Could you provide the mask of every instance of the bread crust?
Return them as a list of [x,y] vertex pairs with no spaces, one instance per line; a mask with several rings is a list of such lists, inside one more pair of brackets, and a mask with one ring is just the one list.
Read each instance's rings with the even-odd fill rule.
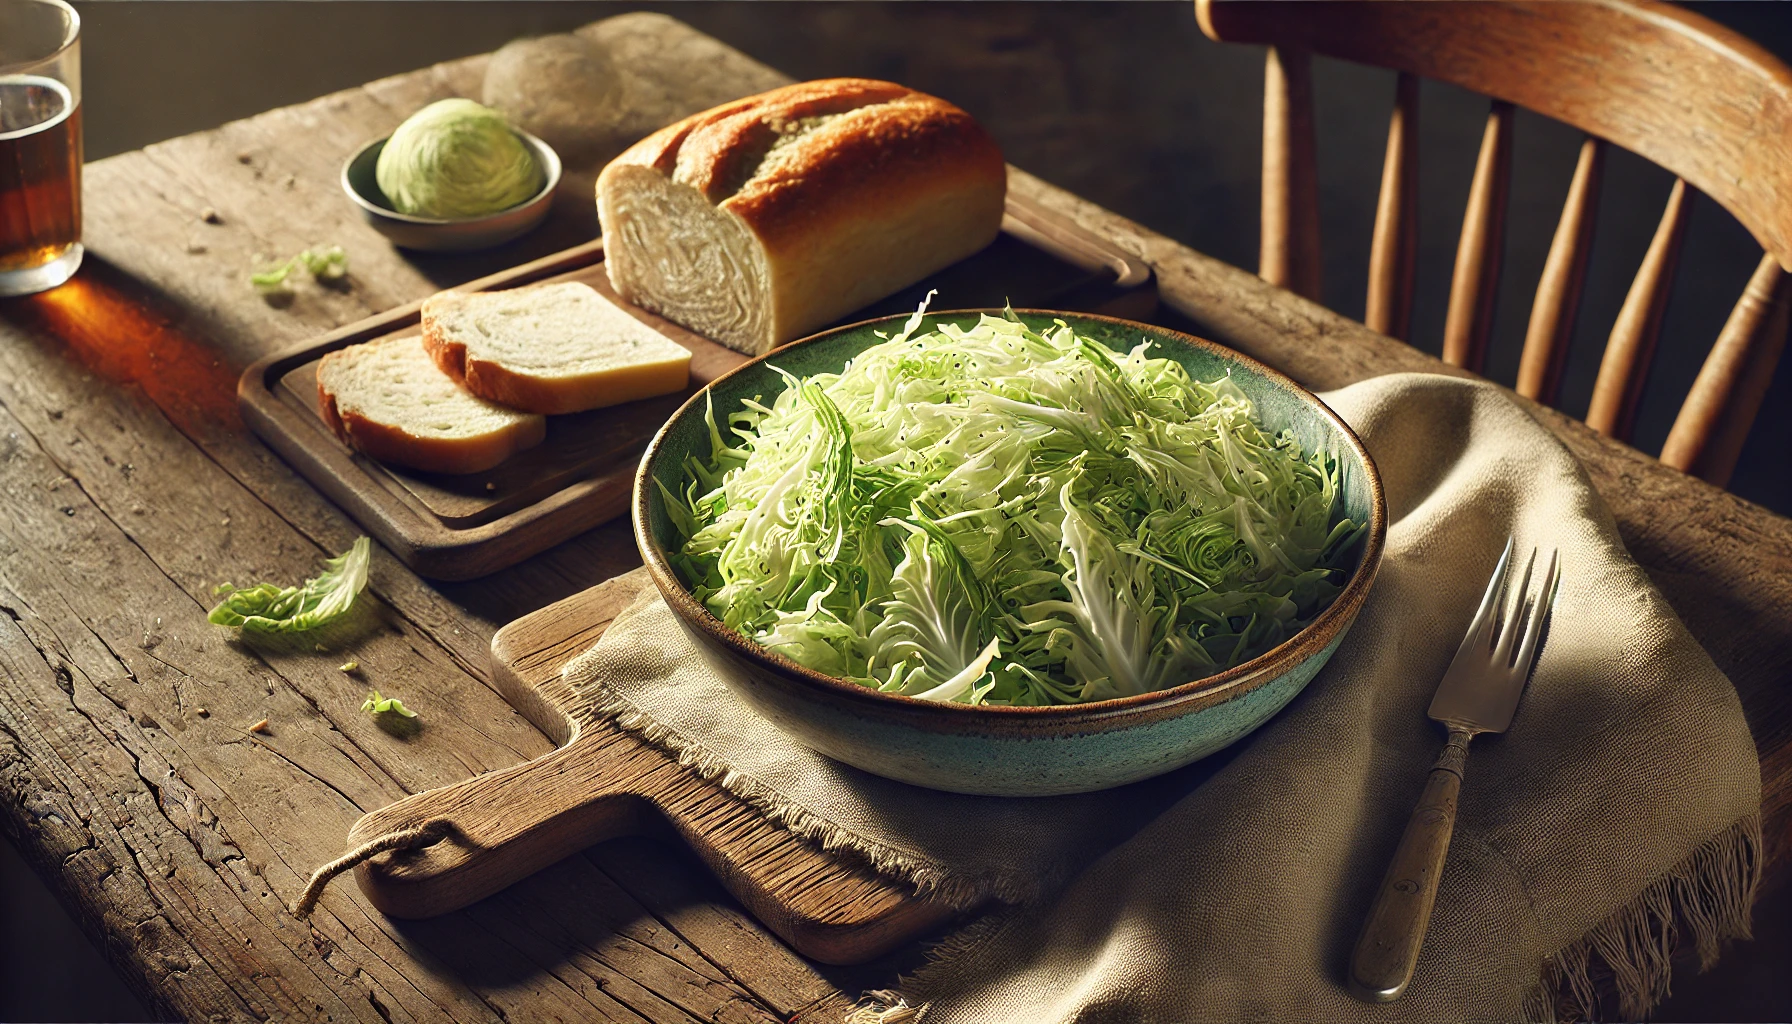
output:
[[[657,396],[653,395],[617,394],[614,383],[600,377],[566,377],[547,379],[517,373],[498,362],[468,356],[466,343],[453,339],[430,314],[431,303],[450,303],[468,294],[449,289],[425,301],[421,335],[424,350],[441,370],[474,395],[515,410],[542,415],[559,415],[591,410]],[[688,369],[683,380],[673,390],[684,387],[688,379]]]
[[[778,344],[911,283],[984,247],[999,233],[1007,174],[998,145],[970,115],[946,101],[891,83],[865,79],[833,79],[788,86],[694,115],[647,137],[614,160],[598,178],[601,216],[606,189],[619,186],[625,167],[646,167],[703,193],[717,209],[737,216],[764,250],[770,278],[772,341]],[[784,134],[792,135],[770,160],[767,151]],[[804,119],[830,116],[823,124],[803,125]],[[639,302],[614,277],[624,298]]]
[[[794,84],[696,114],[648,136],[617,157],[598,178],[600,193],[613,166],[649,166],[670,177],[676,173],[719,206],[739,215],[772,250],[827,228],[827,221],[869,205],[908,201],[946,186],[982,187],[1005,197],[1005,164],[996,142],[967,112],[943,100],[893,83],[867,79],[832,79]],[[788,158],[731,191],[725,187],[744,161],[763,155],[773,123],[829,114],[846,115],[796,143]]]
[[340,407],[334,394],[325,387],[320,374],[318,396],[320,414],[336,436],[350,447],[378,461],[429,472],[467,474],[488,471],[517,453],[545,441],[546,421],[538,416],[521,420],[513,427],[473,438],[449,439],[422,437]]
[[581,387],[577,380],[552,383],[515,373],[496,362],[468,357],[465,344],[449,339],[440,328],[426,321],[422,333],[424,347],[438,367],[473,394],[492,402],[526,412],[548,415],[556,415],[587,410],[602,405],[601,388]]
[[[563,391],[546,385],[540,381],[518,375],[493,362],[468,358],[466,344],[452,340],[436,323],[425,317],[422,323],[422,345],[437,366],[464,388],[481,398],[516,409],[539,414],[558,414],[584,408],[575,405]],[[432,298],[432,302],[443,297],[453,297],[461,294],[451,291]]]

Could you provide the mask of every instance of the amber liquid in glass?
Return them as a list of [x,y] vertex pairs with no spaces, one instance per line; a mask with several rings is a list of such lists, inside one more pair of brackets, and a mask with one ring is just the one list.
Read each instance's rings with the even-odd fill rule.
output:
[[81,239],[81,190],[82,140],[79,105],[61,82],[34,75],[0,75],[0,273],[38,268],[67,253]]

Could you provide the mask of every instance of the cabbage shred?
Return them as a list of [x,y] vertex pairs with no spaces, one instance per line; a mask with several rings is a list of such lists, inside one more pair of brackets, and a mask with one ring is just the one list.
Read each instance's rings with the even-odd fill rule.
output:
[[726,625],[809,668],[885,692],[975,704],[1040,706],[1115,698],[1163,689],[1238,665],[1291,637],[1333,600],[1349,571],[1349,555],[1364,527],[1341,515],[1339,465],[1259,426],[1252,403],[1229,378],[1200,382],[1173,360],[1148,357],[1144,342],[1123,356],[1059,323],[1040,334],[1013,318],[984,317],[968,331],[945,321],[924,332],[919,311],[899,334],[863,351],[842,373],[796,379],[768,405],[754,399],[726,418],[726,434],[709,409],[710,458],[688,457],[683,495],[661,488],[683,542],[673,562],[691,591]]

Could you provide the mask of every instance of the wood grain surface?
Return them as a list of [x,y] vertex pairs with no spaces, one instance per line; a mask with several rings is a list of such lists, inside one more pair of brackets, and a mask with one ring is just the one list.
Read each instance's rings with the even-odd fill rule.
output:
[[[479,94],[484,59],[471,57],[91,164],[87,170],[88,264],[70,286],[0,306],[0,710],[0,824],[156,1013],[192,1020],[479,1021],[835,1021],[864,977],[820,971],[764,930],[670,847],[632,838],[597,846],[464,911],[421,923],[381,916],[352,885],[333,886],[310,921],[296,922],[284,908],[361,815],[407,796],[546,754],[554,743],[512,707],[484,670],[487,645],[498,626],[634,567],[637,559],[623,524],[609,524],[476,584],[429,586],[383,551],[376,552],[362,632],[329,654],[244,648],[203,621],[217,582],[304,578],[356,536],[356,526],[243,428],[233,402],[239,370],[274,350],[592,236],[595,213],[573,183],[541,232],[485,257],[406,257],[385,246],[335,195],[340,158],[433,98]],[[1785,880],[1792,819],[1792,522],[1677,472],[1564,416],[1523,402],[1581,458],[1632,551],[1736,686],[1762,753],[1770,885]],[[1450,372],[1438,360],[1014,170],[1011,186],[1150,263],[1175,320],[1325,389],[1395,370]],[[782,76],[665,18],[632,19],[638,51],[696,70],[691,86],[748,93],[780,83]],[[286,253],[320,241],[340,241],[354,258],[348,289],[303,289],[284,310],[267,306],[242,281],[254,253]],[[417,734],[394,738],[357,709],[369,684],[422,712]],[[361,662],[358,677],[337,672],[345,651]]]
[[1664,463],[1724,487],[1736,466],[1751,425],[1762,405],[1787,342],[1789,315],[1792,311],[1787,274],[1772,254],[1764,254],[1700,371],[1674,423],[1660,456]]
[[1645,255],[1607,340],[1586,421],[1592,428],[1621,440],[1629,440],[1636,410],[1658,338],[1687,225],[1689,208],[1696,193],[1689,191],[1684,180],[1676,180],[1653,239]]
[[[420,334],[420,304],[411,302],[262,358],[245,370],[237,388],[241,413],[258,435],[409,567],[430,580],[470,580],[510,566],[625,513],[632,489],[634,464],[659,426],[698,389],[747,361],[748,357],[623,300],[610,286],[600,238],[460,286],[460,291],[481,291],[566,282],[584,283],[649,327],[692,352],[689,385],[677,394],[549,418],[544,442],[478,474],[422,473],[384,464],[351,450],[336,437],[318,410],[316,370],[322,357],[347,346]],[[1010,196],[999,237],[983,250],[841,320],[845,323],[912,310],[931,295],[938,309],[1013,306],[1146,316],[1157,306],[1149,268],[1140,261],[1028,202],[1024,196]]]
[[[634,451],[644,428],[650,436],[683,395],[558,416],[550,421],[549,436],[542,444],[518,453],[495,468],[474,474],[416,473],[400,467],[380,467],[370,473],[428,515],[453,529],[482,524],[522,509]],[[248,402],[251,383],[264,385],[260,391],[319,424],[325,423],[318,410],[317,369],[323,353],[353,344],[388,337],[421,338],[419,313],[408,306],[329,334],[312,345],[299,347],[272,363],[265,361],[249,368],[239,386],[239,402]],[[612,301],[616,300],[601,263],[602,244],[599,240],[468,285],[458,291],[478,291],[571,281],[587,284]],[[695,381],[684,394],[737,364],[725,359],[725,349],[648,313],[630,308],[640,321],[694,352],[690,370]],[[266,366],[265,378],[256,380],[256,366]]]
[[453,837],[422,850],[365,863],[356,872],[362,890],[378,910],[400,918],[428,918],[463,908],[600,841],[631,835],[645,835],[685,844],[756,918],[805,956],[830,964],[862,964],[939,927],[962,909],[916,894],[911,887],[879,877],[856,858],[821,850],[777,825],[712,781],[702,779],[674,756],[596,716],[588,699],[575,693],[561,676],[563,666],[594,644],[617,614],[652,582],[644,573],[628,573],[505,625],[493,638],[491,679],[508,700],[563,746],[549,755],[442,789],[424,792],[370,813],[355,824],[345,845],[356,846],[385,834],[439,820],[453,823]]
[[[1597,431],[1626,441],[1630,436],[1662,324],[1696,188],[1704,188],[1785,267],[1792,266],[1792,135],[1792,69],[1753,43],[1692,11],[1655,0],[1588,0],[1580,3],[1474,0],[1444,6],[1343,1],[1309,7],[1298,19],[1266,0],[1195,0],[1202,31],[1217,41],[1269,44],[1271,55],[1265,81],[1263,277],[1312,297],[1288,277],[1284,253],[1291,226],[1317,214],[1316,190],[1292,189],[1290,168],[1310,169],[1310,155],[1288,145],[1311,105],[1298,103],[1311,52],[1446,82],[1493,97],[1464,213],[1443,335],[1443,361],[1478,372],[1483,369],[1502,268],[1516,106],[1523,106],[1637,153],[1679,175],[1660,223],[1608,338],[1586,419]],[[1579,292],[1591,231],[1600,151],[1590,143],[1582,155],[1534,307],[1518,391],[1552,402]],[[1738,312],[1763,330],[1713,349],[1711,372],[1700,374],[1699,408],[1679,433],[1672,462],[1722,486],[1734,465],[1727,446],[1739,444],[1760,405],[1754,385],[1732,372],[1741,363],[1770,376],[1784,339],[1769,335],[1775,319]],[[1368,323],[1381,330],[1393,323],[1378,305],[1377,275],[1387,280],[1386,269],[1372,266]],[[1382,184],[1384,215],[1394,174],[1392,162]],[[1403,99],[1397,95],[1394,128],[1404,130]],[[1303,55],[1299,64],[1277,62],[1283,53]],[[1721,408],[1725,423],[1718,431],[1710,416]]]
[[1650,0],[1587,0],[1580,2],[1469,0],[1447,6],[1387,4],[1366,0],[1333,0],[1292,19],[1272,1],[1198,0],[1203,28],[1212,39],[1293,47],[1442,81],[1543,114],[1613,142],[1671,171],[1730,210],[1785,265],[1792,265],[1792,74],[1763,48],[1684,7]]
[[1322,278],[1316,133],[1312,87],[1311,53],[1303,48],[1269,48],[1266,59],[1259,273],[1265,280],[1316,301],[1321,295]]
[[1514,107],[1509,103],[1495,100],[1492,105],[1485,124],[1482,144],[1470,186],[1457,252],[1443,338],[1443,361],[1477,372],[1483,369],[1504,257],[1503,239],[1510,188]]
[[1515,389],[1522,395],[1552,407],[1556,404],[1585,281],[1586,270],[1591,253],[1607,143],[1590,135],[1584,140],[1533,303]]
[[[243,417],[257,434],[404,563],[426,578],[468,580],[513,564],[624,513],[632,486],[634,459],[660,425],[693,391],[743,362],[744,357],[652,314],[626,307],[650,327],[691,350],[691,386],[678,394],[549,419],[546,441],[485,472],[471,475],[426,474],[385,466],[346,447],[318,414],[316,372],[321,356],[351,345],[418,333],[419,311],[413,302],[260,360],[245,371],[237,389]],[[471,283],[463,291],[565,281],[584,282],[612,301],[616,299],[601,264],[601,242],[590,242]]]
[[1409,340],[1418,251],[1418,172],[1419,80],[1415,75],[1401,73],[1397,76],[1395,99],[1389,126],[1387,145],[1371,245],[1364,322],[1370,328],[1395,339]]

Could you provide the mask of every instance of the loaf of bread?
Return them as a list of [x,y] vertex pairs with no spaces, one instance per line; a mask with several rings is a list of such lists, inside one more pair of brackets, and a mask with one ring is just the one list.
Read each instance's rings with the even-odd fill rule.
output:
[[446,473],[472,473],[490,469],[514,454],[545,439],[545,417],[498,406],[466,391],[436,365],[416,336],[406,336],[354,345],[325,355],[316,373],[322,417],[346,444],[378,460],[422,470]]
[[741,351],[756,355],[812,331],[980,250],[999,233],[1005,195],[1005,165],[995,141],[968,114],[949,103],[895,84],[863,79],[833,79],[788,86],[699,113],[647,137],[607,165],[597,181],[597,200],[609,279],[620,297]]
[[441,369],[477,396],[521,411],[550,415],[582,411],[678,392],[687,386],[691,352],[640,321],[584,283],[564,282],[516,289],[473,293],[446,291],[425,301],[421,315],[424,346]]

